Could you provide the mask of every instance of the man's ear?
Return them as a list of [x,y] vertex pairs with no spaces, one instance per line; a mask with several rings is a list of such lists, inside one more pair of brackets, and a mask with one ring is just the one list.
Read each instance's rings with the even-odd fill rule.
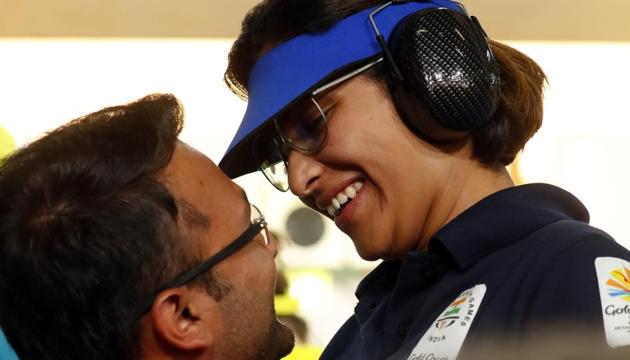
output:
[[214,299],[201,289],[189,287],[181,287],[162,291],[156,298],[150,312],[150,320],[158,340],[172,348],[182,351],[204,351],[213,346],[218,334],[213,333],[217,327],[212,325],[216,321],[221,321],[220,311],[218,305]]

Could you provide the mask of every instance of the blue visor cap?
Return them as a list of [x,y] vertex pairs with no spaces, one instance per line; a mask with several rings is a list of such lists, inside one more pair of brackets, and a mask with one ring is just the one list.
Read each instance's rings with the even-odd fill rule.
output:
[[[219,166],[231,179],[257,170],[253,152],[253,142],[256,134],[268,128],[272,119],[304,95],[312,91],[332,74],[343,68],[379,55],[383,52],[377,41],[375,32],[370,22],[369,16],[377,7],[373,7],[359,12],[340,21],[328,31],[323,33],[301,35],[280,44],[259,58],[253,67],[249,78],[247,111]],[[408,2],[389,6],[377,14],[374,19],[379,30],[387,40],[397,24],[409,14],[429,8],[447,8],[460,12],[465,12],[459,3],[447,0],[433,0],[422,2]]]

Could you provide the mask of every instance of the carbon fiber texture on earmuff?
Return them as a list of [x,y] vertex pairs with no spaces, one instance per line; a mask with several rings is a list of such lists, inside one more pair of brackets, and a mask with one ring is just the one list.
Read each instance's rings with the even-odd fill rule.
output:
[[[494,59],[481,27],[465,14],[446,9],[437,8],[420,11],[407,16],[398,24],[391,37],[388,45],[394,61],[402,76],[402,84],[407,92],[420,98],[423,104],[434,118],[446,129],[458,131],[469,131],[480,127],[491,117],[498,105],[500,93],[500,79],[499,68]],[[403,114],[410,126],[414,127],[416,131],[422,131],[422,125],[416,122],[422,121],[412,114]]]

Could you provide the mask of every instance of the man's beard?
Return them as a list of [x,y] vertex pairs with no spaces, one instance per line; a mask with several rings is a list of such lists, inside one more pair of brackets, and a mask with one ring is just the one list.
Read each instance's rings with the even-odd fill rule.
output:
[[[226,354],[230,360],[248,360],[252,359],[261,360],[278,360],[289,354],[292,350],[295,342],[293,332],[286,326],[278,321],[275,311],[272,307],[266,318],[269,324],[266,329],[262,330],[252,325],[257,322],[249,321],[252,319],[241,312],[241,316],[235,317],[236,322],[232,322],[228,327],[226,335],[228,340],[226,346],[221,353]],[[238,308],[242,310],[243,306]]]
[[264,341],[261,345],[255,359],[268,360],[278,360],[289,354],[293,350],[295,343],[294,334],[288,327],[276,320],[273,320],[271,324]]

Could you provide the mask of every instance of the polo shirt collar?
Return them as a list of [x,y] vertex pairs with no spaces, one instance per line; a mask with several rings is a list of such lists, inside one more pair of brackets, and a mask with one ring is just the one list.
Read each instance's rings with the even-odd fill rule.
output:
[[429,248],[436,247],[435,242],[439,242],[451,256],[458,268],[463,270],[489,255],[520,240],[544,226],[557,221],[567,219],[588,222],[589,216],[588,211],[578,199],[566,191],[554,186],[546,184],[530,184],[508,188],[490,195],[463,212],[437,232],[432,239]]
[[[432,253],[449,267],[455,266],[460,270],[464,270],[491,254],[520,240],[544,226],[563,219],[572,219],[585,222],[589,221],[588,211],[578,199],[566,191],[552,185],[544,184],[529,184],[509,188],[490,195],[463,212],[437,232],[431,240],[428,253]],[[413,250],[409,252],[403,259],[383,261],[362,280],[356,290],[355,295],[359,299],[368,292],[386,292],[387,286],[378,284],[394,284],[401,268],[425,259],[426,253]]]

